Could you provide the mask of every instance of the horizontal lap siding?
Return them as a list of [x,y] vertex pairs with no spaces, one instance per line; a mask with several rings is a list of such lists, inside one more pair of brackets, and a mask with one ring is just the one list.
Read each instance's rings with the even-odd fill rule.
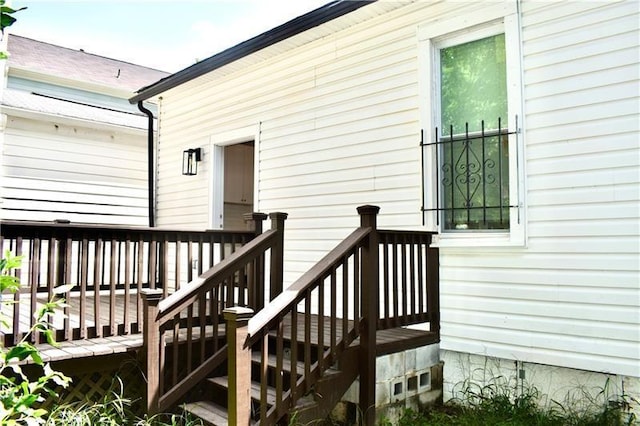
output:
[[[291,213],[287,224],[287,277],[289,281],[302,274],[359,224],[356,207],[363,204],[381,205],[380,224],[387,227],[403,228],[420,226],[420,180],[418,107],[415,26],[408,24],[413,18],[405,13],[395,13],[390,16],[338,34],[331,41],[335,52],[324,61],[314,64],[314,88],[295,99],[287,99],[286,113],[263,125],[260,156],[262,164],[260,188],[261,208],[266,211],[277,209]],[[299,123],[301,131],[287,134],[291,123]]]
[[[523,1],[525,126],[528,241],[527,248],[441,248],[442,348],[569,367],[638,375],[639,276],[638,151],[638,81],[637,2],[535,2]],[[206,226],[208,210],[207,152],[198,176],[183,179],[179,173],[180,152],[190,146],[208,147],[209,136],[260,123],[259,210],[289,212],[286,226],[286,282],[291,282],[359,224],[355,209],[360,203],[381,205],[380,225],[386,228],[420,228],[421,185],[420,176],[417,26],[482,14],[489,6],[464,2],[436,3],[418,2],[289,52],[215,79],[206,76],[163,94],[160,147],[159,216],[162,224]]]
[[[210,83],[188,84],[164,95],[161,120],[161,148],[175,156],[190,143],[208,145],[208,136],[260,123],[260,144],[259,208],[262,212],[283,211],[290,214],[286,224],[288,256],[293,259],[287,266],[287,282],[291,281],[307,269],[359,223],[355,207],[368,203],[381,205],[386,223],[398,227],[420,227],[420,178],[416,43],[414,26],[396,25],[413,17],[401,12],[392,22],[380,19],[309,44],[299,49]],[[170,205],[160,201],[178,188],[201,194],[208,185],[206,175],[185,179],[174,178],[177,188],[169,188],[161,172],[175,166],[176,161],[160,156],[159,217],[162,225],[177,217],[178,203]],[[205,224],[208,199],[200,199],[185,210],[203,212],[198,224]],[[316,228],[329,230],[320,233],[326,244],[316,242],[304,235]],[[202,170],[211,166],[204,160]]]
[[2,157],[3,179],[1,184],[2,208],[2,219],[46,221],[63,219],[78,223],[91,223],[133,225],[148,225],[148,215],[146,138],[143,131],[138,137],[127,133],[113,132],[13,117],[9,117],[5,130]]
[[523,6],[523,28],[528,206],[528,249],[485,250],[472,253],[443,249],[441,258],[443,342],[445,348],[570,367],[640,376],[640,294],[639,285],[640,233],[638,115],[638,3],[634,1],[617,3],[587,2],[558,3],[524,1]]

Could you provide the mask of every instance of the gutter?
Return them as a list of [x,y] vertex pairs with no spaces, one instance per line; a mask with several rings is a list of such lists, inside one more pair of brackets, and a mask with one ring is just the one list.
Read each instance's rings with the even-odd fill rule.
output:
[[143,106],[142,100],[137,102],[138,109],[148,116],[148,127],[147,132],[148,148],[148,209],[149,227],[155,227],[155,211],[154,206],[155,204],[154,193],[155,182],[154,175],[154,120],[153,113],[148,109]]
[[162,79],[151,85],[141,88],[136,95],[128,100],[132,104],[150,98],[194,79],[252,54],[263,49],[356,10],[378,0],[334,0],[326,5],[291,20],[266,32],[254,37],[169,76]]

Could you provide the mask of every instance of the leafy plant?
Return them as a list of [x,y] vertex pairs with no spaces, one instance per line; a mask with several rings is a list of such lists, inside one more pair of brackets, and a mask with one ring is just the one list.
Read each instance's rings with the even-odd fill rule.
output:
[[132,400],[124,397],[124,385],[121,379],[116,375],[108,391],[103,398],[95,402],[79,402],[61,405],[52,410],[45,424],[47,426],[91,426],[96,425],[117,426],[125,424],[136,426],[202,426],[202,420],[191,418],[188,413],[177,414],[173,413],[163,413],[147,418],[139,418],[131,411]]
[[[0,347],[0,425],[12,425],[25,424],[32,425],[43,424],[47,411],[36,406],[44,400],[44,395],[56,395],[54,389],[59,386],[66,388],[72,380],[60,372],[54,371],[48,363],[44,363],[38,349],[29,341],[33,333],[37,332],[43,335],[49,344],[56,346],[54,332],[50,319],[56,310],[66,306],[64,300],[57,296],[70,290],[70,286],[62,286],[55,289],[53,298],[48,302],[42,304],[34,314],[36,320],[34,325],[16,345],[10,348]],[[1,296],[19,291],[20,287],[19,277],[12,275],[12,270],[20,267],[23,258],[8,251],[0,261],[0,282]],[[20,362],[29,361],[43,369],[38,379],[32,380],[23,372]],[[10,321],[0,309],[0,321],[5,327]],[[8,305],[16,303],[12,300],[6,300],[2,297],[2,305]]]
[[14,293],[19,290],[20,284],[18,277],[11,275],[11,270],[15,269],[20,267],[22,260],[22,256],[13,256],[10,251],[6,251],[4,256],[0,261],[0,293],[7,291]]
[[129,408],[131,404],[130,400],[122,396],[124,387],[120,378],[117,375],[112,382],[109,390],[100,401],[92,402],[80,402],[56,406],[48,416],[47,420],[45,424],[52,426],[56,425],[75,426],[106,425],[110,425],[115,426],[123,424],[131,424],[131,420],[134,416],[130,413]]
[[[4,30],[15,23],[17,19],[12,15],[15,13],[22,10],[26,9],[26,6],[18,9],[14,9],[6,5],[6,0],[0,0],[0,39],[4,34]],[[0,51],[0,60],[5,59],[8,57],[7,53],[3,51]]]
[[4,32],[5,28],[10,26],[16,22],[16,18],[12,15],[15,13],[22,10],[27,9],[27,7],[23,7],[18,9],[14,9],[6,5],[6,0],[0,0],[0,31]]

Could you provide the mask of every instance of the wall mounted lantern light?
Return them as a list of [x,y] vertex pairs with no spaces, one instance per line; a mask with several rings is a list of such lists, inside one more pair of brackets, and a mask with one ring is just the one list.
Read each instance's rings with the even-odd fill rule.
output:
[[192,148],[184,151],[183,150],[182,170],[182,175],[197,175],[197,163],[201,161],[202,157],[202,152],[201,148]]

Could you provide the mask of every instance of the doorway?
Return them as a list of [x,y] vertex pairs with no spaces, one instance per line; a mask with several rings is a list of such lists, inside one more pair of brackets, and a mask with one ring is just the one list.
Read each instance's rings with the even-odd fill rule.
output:
[[254,209],[254,141],[250,141],[231,145],[223,146],[223,195],[222,224],[224,230],[245,230],[246,228],[243,217],[244,213],[251,213]]

